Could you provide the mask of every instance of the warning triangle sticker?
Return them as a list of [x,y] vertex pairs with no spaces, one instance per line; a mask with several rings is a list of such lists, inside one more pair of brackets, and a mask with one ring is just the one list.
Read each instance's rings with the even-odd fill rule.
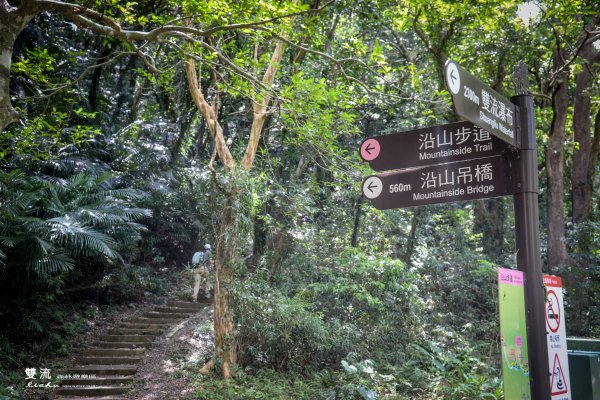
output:
[[567,383],[566,383],[562,367],[559,359],[558,354],[555,354],[554,363],[552,371],[551,384],[551,395],[556,395],[565,394],[568,392]]

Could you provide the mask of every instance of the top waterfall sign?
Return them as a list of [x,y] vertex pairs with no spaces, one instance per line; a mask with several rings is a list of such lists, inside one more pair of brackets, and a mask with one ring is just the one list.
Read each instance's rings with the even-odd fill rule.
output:
[[518,108],[507,99],[483,83],[455,62],[448,60],[445,67],[445,76],[447,85],[450,91],[455,108],[458,114],[484,129],[513,146],[521,147],[516,132],[516,123]]

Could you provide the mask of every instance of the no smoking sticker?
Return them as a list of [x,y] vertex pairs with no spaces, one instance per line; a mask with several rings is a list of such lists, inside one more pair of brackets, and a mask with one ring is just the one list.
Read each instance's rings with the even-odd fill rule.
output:
[[546,312],[546,321],[548,329],[555,334],[557,332],[560,326],[561,319],[559,302],[558,297],[555,291],[552,289],[547,291]]

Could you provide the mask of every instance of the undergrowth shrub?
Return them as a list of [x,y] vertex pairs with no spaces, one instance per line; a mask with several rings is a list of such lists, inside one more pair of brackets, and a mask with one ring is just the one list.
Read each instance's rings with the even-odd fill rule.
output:
[[165,283],[160,279],[152,269],[144,266],[132,265],[128,265],[120,268],[116,268],[108,274],[103,277],[100,284],[101,290],[101,296],[105,297],[105,300],[110,303],[119,303],[136,300],[146,297],[153,294],[159,294],[163,292]]
[[334,399],[327,394],[334,392],[327,387],[333,383],[332,374],[328,371],[305,374],[289,371],[282,371],[266,369],[237,371],[233,379],[224,380],[216,379],[206,375],[194,375],[191,380],[194,387],[195,399],[204,400],[287,400],[291,399],[300,400]]
[[490,361],[478,354],[478,346],[467,345],[461,349],[443,349],[433,342],[428,341],[422,344],[411,343],[406,349],[404,362],[393,365],[368,359],[362,360],[352,353],[341,363],[340,374],[336,374],[335,399],[362,399],[366,400],[383,399],[428,399],[432,400],[483,399],[499,400],[503,394],[497,369],[490,365]]
[[318,279],[296,289],[296,297],[302,298],[314,311],[318,310],[327,318],[338,319],[346,326],[353,326],[359,333],[359,340],[355,343],[357,352],[370,357],[375,353],[380,353],[381,357],[389,358],[396,350],[412,340],[419,332],[424,305],[416,285],[421,277],[400,261],[385,257],[370,256],[355,248],[348,248],[341,253],[324,260],[324,265],[319,265],[320,273]]
[[314,311],[300,298],[290,298],[265,283],[246,281],[235,287],[234,305],[239,329],[238,339],[240,347],[244,351],[240,358],[241,363],[247,365],[266,366],[282,370],[296,370],[301,368],[314,367],[320,368],[338,363],[351,349],[358,340],[357,333],[350,324],[343,324],[335,318],[324,318],[323,314]]

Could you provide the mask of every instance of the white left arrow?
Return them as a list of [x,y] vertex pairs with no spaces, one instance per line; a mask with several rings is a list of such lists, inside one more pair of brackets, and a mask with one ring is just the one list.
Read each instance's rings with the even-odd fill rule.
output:
[[446,66],[446,78],[450,91],[455,95],[459,93],[461,85],[460,78],[460,74],[458,68],[456,64],[452,62],[448,62]]
[[366,179],[363,183],[362,189],[364,194],[367,198],[372,199],[377,198],[381,194],[383,187],[383,183],[380,178],[376,177],[377,176],[373,176]]

